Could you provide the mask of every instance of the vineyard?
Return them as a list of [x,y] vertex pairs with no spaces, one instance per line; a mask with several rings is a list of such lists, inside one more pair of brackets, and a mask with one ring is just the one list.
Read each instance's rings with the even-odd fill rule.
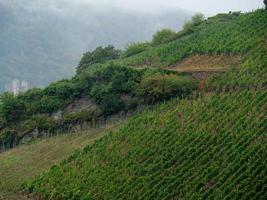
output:
[[266,167],[267,163],[266,138],[267,91],[254,92],[248,91],[241,91],[230,94],[224,93],[194,100],[176,100],[159,106],[156,111],[146,113],[136,117],[119,130],[101,139],[94,144],[85,148],[82,152],[73,155],[59,166],[55,166],[47,173],[40,176],[28,185],[31,191],[42,194],[45,198],[58,199],[204,199],[266,199],[267,195],[266,187],[267,181]]
[[[44,199],[62,200],[121,199],[220,199],[250,199],[254,200],[267,199],[267,57],[267,14],[266,10],[261,9],[248,13],[231,12],[227,14],[219,14],[204,21],[197,25],[192,32],[185,32],[173,41],[154,47],[147,44],[138,44],[137,54],[113,60],[106,60],[95,64],[91,58],[89,65],[82,63],[75,78],[69,82],[76,87],[81,85],[71,82],[75,80],[91,80],[91,85],[81,88],[83,94],[89,95],[99,107],[104,115],[109,115],[121,111],[122,105],[125,110],[138,105],[133,101],[138,100],[142,105],[149,104],[153,105],[153,109],[144,111],[134,116],[125,124],[116,130],[112,131],[83,149],[74,153],[58,165],[53,166],[50,170],[23,184],[24,191]],[[212,57],[218,59],[227,60],[227,56],[233,60],[234,66],[220,66],[216,66],[226,71],[219,76],[211,76],[205,82],[203,87],[196,89],[198,82],[187,73],[178,73],[168,70],[177,66],[186,59],[193,57]],[[55,88],[52,88],[61,82],[44,89],[44,93]],[[68,96],[69,89],[62,94]],[[94,54],[89,53],[89,59]],[[129,54],[135,52],[131,50]]]
[[226,88],[237,87],[237,86],[246,87],[250,85],[259,86],[263,86],[267,84],[266,80],[267,68],[266,69],[267,61],[266,47],[267,45],[267,13],[263,10],[257,10],[257,11],[245,14],[233,12],[228,14],[219,14],[208,19],[198,26],[194,32],[170,43],[164,44],[157,48],[151,48],[144,52],[125,59],[120,59],[112,62],[132,67],[155,67],[166,68],[166,66],[174,66],[185,58],[192,55],[225,55],[227,56],[240,55],[244,57],[244,59],[240,69],[236,69],[235,65],[227,71],[225,75],[210,84],[211,87],[217,86]]

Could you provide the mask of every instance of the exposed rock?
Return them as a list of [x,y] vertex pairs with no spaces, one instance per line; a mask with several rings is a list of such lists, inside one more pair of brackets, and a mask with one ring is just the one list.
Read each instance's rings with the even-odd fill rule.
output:
[[25,135],[24,137],[20,139],[19,143],[22,144],[24,144],[28,143],[34,139],[37,139],[39,137],[40,133],[39,133],[38,129],[34,129],[34,130]]
[[83,110],[98,110],[98,106],[92,101],[85,97],[83,97],[81,98],[76,100],[65,108],[64,111],[65,112],[71,112],[71,113]]
[[63,112],[60,110],[56,112],[51,114],[50,116],[52,119],[57,121],[62,119],[63,117]]

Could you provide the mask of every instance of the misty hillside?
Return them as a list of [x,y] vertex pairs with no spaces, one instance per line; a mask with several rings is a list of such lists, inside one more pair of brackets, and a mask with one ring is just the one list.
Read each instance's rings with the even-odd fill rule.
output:
[[[217,199],[230,199],[251,200],[267,199],[266,147],[267,85],[267,45],[267,10],[260,9],[249,13],[233,12],[218,15],[205,19],[199,15],[192,16],[189,26],[184,26],[182,31],[163,36],[161,31],[155,35],[160,35],[163,42],[156,47],[154,36],[150,47],[141,52],[131,51],[137,54],[125,54],[129,49],[122,53],[127,56],[116,59],[112,57],[117,51],[112,48],[98,49],[83,56],[75,76],[71,79],[65,79],[54,83],[43,89],[33,89],[15,96],[7,93],[0,96],[0,149],[4,150],[0,155],[0,199],[14,200],[23,199],[20,192],[23,187],[28,199],[54,200],[151,199],[167,200],[176,199]],[[102,124],[108,126],[113,124],[108,120],[113,118],[117,122],[126,120],[109,132],[103,133],[98,127]],[[88,145],[82,150],[76,151],[65,159],[73,147],[82,148],[88,141]],[[79,133],[82,129],[87,131],[87,136]],[[128,121],[126,116],[131,113],[134,115]],[[139,50],[140,44],[133,46]],[[70,137],[64,137],[68,132]],[[139,114],[132,113],[139,110]],[[93,143],[95,137],[99,138]],[[92,127],[96,128],[92,133]]]
[[112,44],[118,48],[122,48],[128,43],[135,41],[143,41],[151,39],[156,30],[166,27],[170,27],[179,30],[185,20],[189,18],[190,14],[180,10],[175,10],[147,14],[130,12],[114,7],[102,7],[95,5],[68,2],[63,4],[60,0],[54,1],[35,1],[31,0],[23,1],[9,0],[11,1],[0,0],[0,92],[3,92],[5,84],[9,84],[12,79],[24,79],[30,82],[30,86],[44,86],[53,81],[66,77],[72,76],[76,66],[83,52],[94,49],[96,46],[103,45]]

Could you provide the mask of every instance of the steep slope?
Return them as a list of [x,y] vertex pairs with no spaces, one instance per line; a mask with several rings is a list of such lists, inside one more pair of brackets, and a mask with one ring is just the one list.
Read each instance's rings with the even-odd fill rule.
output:
[[119,130],[100,139],[80,152],[75,153],[59,165],[55,166],[49,171],[39,176],[25,186],[30,191],[46,199],[172,199],[267,199],[267,182],[267,152],[266,134],[267,98],[266,84],[267,70],[267,45],[267,11],[259,10],[254,12],[245,14],[233,13],[214,17],[199,26],[195,32],[181,38],[176,41],[123,60],[113,61],[113,64],[122,63],[130,67],[151,66],[158,66],[162,67],[172,65],[193,54],[236,54],[244,56],[243,62],[237,69],[228,69],[223,76],[210,79],[206,84],[206,89],[187,99],[177,99],[159,106],[154,110],[135,117]]
[[157,111],[138,116],[118,131],[105,137],[94,144],[85,148],[82,152],[73,155],[59,166],[55,166],[48,172],[34,180],[29,186],[30,190],[43,195],[52,199],[190,199],[223,199],[265,199],[266,195],[266,155],[266,111],[267,91],[256,92],[243,91],[230,94],[223,93],[193,100],[179,100],[158,107]]
[[7,200],[15,200],[20,199],[19,196],[20,196],[19,191],[21,184],[32,179],[35,176],[39,174],[44,171],[48,170],[53,165],[57,164],[65,158],[70,154],[72,154],[75,150],[80,149],[91,143],[97,139],[105,135],[110,131],[116,128],[122,122],[118,122],[113,124],[109,124],[104,127],[82,131],[75,134],[63,135],[57,137],[44,139],[30,144],[24,145],[12,150],[0,154],[0,199]]

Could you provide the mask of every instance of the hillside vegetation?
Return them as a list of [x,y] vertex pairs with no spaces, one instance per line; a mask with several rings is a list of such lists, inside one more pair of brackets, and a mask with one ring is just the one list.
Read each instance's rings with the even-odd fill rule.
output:
[[[147,69],[141,70],[133,69],[117,65],[109,64],[110,65],[95,68],[89,72],[81,74],[70,80],[62,80],[52,84],[44,89],[33,89],[21,94],[17,96],[7,93],[0,96],[0,148],[11,148],[22,143],[25,137],[31,137],[35,133],[39,137],[50,135],[54,135],[59,132],[63,133],[69,131],[77,125],[81,125],[85,122],[89,122],[93,125],[99,121],[104,121],[107,117],[120,112],[126,113],[146,104],[153,104],[178,96],[189,96],[197,86],[197,81],[188,75],[164,70],[159,70]],[[75,110],[70,109],[82,99],[86,101],[89,107],[81,107]],[[151,78],[153,78],[154,86],[151,88]]]
[[[266,139],[267,93],[266,89],[267,73],[267,12],[263,10],[258,10],[247,14],[237,13],[221,14],[204,21],[177,35],[174,41],[155,47],[150,47],[144,51],[133,56],[102,63],[83,65],[82,69],[78,70],[78,76],[111,65],[124,65],[129,70],[137,66],[139,72],[140,67],[160,67],[165,68],[175,65],[188,56],[199,54],[226,55],[235,55],[243,57],[242,62],[238,67],[230,67],[221,77],[211,77],[205,84],[205,89],[187,97],[180,94],[178,98],[157,106],[155,111],[148,111],[135,117],[122,127],[72,155],[67,159],[24,185],[29,192],[36,194],[45,199],[174,199],[267,199],[266,150],[267,146]],[[166,83],[171,83],[167,88],[176,83],[173,79],[174,74],[162,74],[157,78],[153,74],[146,76],[146,80],[142,79],[136,94],[152,95],[154,91],[154,86],[149,87],[154,81],[159,79],[161,83],[155,86],[159,88]],[[160,90],[156,90],[156,95],[143,100],[156,101]],[[175,96],[167,95],[168,99]]]
[[19,147],[0,154],[0,200],[17,200],[22,198],[22,195],[19,194],[20,187],[25,181],[29,181],[37,175],[48,169],[52,166],[61,162],[65,158],[66,158],[76,150],[81,149],[87,145],[94,142],[97,139],[105,135],[110,131],[114,129],[121,124],[121,123],[110,124],[104,127],[93,129],[89,129],[85,131],[81,131],[75,134],[64,135],[47,139],[39,140],[27,145],[23,145]]
[[99,140],[94,144],[87,147],[81,152],[74,154],[58,166],[54,166],[49,172],[40,176],[28,185],[29,191],[41,194],[46,198],[57,199],[196,199],[265,199],[266,195],[266,150],[266,136],[264,132],[266,128],[266,110],[267,92],[257,92],[243,91],[230,94],[223,93],[195,100],[177,100],[167,104],[159,106],[157,111],[146,113],[131,120],[124,126],[117,131]]

